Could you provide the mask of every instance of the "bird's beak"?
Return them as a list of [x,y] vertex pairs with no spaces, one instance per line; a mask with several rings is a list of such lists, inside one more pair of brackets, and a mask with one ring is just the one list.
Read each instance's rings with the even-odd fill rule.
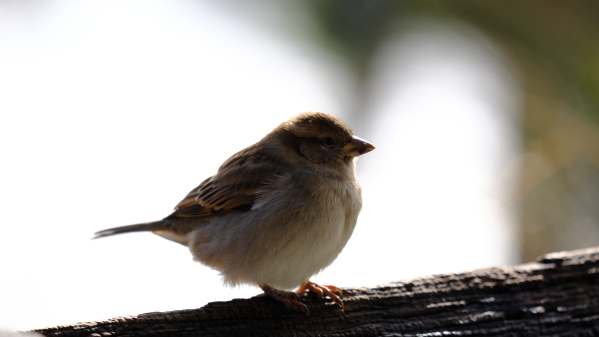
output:
[[356,157],[371,151],[375,149],[373,145],[362,139],[358,137],[354,136],[351,141],[343,146],[343,150],[347,156],[352,157]]

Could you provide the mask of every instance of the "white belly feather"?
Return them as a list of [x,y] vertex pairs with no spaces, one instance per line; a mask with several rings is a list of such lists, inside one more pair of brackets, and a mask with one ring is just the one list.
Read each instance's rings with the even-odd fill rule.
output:
[[332,263],[345,246],[351,235],[355,226],[357,218],[357,212],[348,215],[346,201],[336,195],[329,195],[328,209],[321,213],[322,217],[317,222],[300,224],[305,229],[299,232],[279,253],[269,264],[264,265],[265,270],[258,273],[262,275],[272,275],[272,279],[264,278],[261,282],[286,289],[295,287]]
[[[286,195],[273,194],[269,200],[262,200],[251,210],[244,213],[233,213],[190,232],[189,241],[190,250],[196,259],[218,270],[223,274],[225,282],[232,285],[243,283],[256,284],[265,284],[281,289],[289,289],[294,288],[330,264],[342,250],[352,234],[361,206],[360,190],[354,180],[350,184],[333,181],[329,181],[322,185],[319,191],[308,196],[298,196],[294,199]],[[274,209],[284,210],[281,214],[271,211]]]

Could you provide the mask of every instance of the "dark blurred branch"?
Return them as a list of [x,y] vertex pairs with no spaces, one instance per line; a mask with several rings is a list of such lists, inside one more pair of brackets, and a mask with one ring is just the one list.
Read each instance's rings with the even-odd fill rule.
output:
[[466,273],[442,275],[393,284],[371,289],[347,289],[344,298],[346,305],[345,312],[340,312],[336,307],[323,305],[311,299],[307,300],[312,314],[308,317],[285,310],[278,304],[264,297],[211,303],[200,309],[153,313],[101,322],[37,330],[47,336],[299,336],[492,336],[588,336],[599,335],[599,247],[590,249],[550,254],[535,262],[511,268],[494,268]]

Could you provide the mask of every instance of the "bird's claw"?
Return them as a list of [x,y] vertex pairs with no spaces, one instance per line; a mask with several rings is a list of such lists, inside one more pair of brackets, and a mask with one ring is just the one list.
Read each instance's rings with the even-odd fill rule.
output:
[[343,301],[340,296],[342,295],[342,289],[332,285],[319,285],[315,283],[309,281],[304,283],[298,288],[297,293],[300,294],[311,293],[322,299],[328,299],[337,305],[343,310],[344,306]]

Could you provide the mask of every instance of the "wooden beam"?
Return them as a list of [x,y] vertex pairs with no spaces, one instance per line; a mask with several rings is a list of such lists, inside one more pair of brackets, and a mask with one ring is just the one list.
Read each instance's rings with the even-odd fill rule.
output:
[[[344,289],[345,312],[341,312],[337,307],[323,304],[313,298],[305,298],[311,312],[310,316],[288,311],[278,303],[261,296],[248,299],[238,299],[227,302],[214,302],[198,309],[164,312],[156,312],[98,322],[36,330],[45,336],[278,336],[541,336],[599,336],[599,247],[575,251],[549,254],[536,261],[514,267],[487,269],[464,273],[440,275],[394,283],[379,287],[366,289]],[[399,261],[396,268],[402,268]]]

